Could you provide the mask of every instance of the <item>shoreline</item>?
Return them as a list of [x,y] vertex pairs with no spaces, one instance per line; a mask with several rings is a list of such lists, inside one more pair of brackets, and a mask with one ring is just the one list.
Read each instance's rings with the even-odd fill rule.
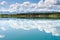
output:
[[29,19],[60,19],[60,13],[23,13],[21,14],[0,14],[0,18],[16,18]]

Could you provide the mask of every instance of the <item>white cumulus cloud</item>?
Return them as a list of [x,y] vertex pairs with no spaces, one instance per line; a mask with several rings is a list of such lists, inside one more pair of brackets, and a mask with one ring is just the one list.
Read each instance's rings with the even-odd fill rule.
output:
[[[47,11],[50,10],[51,11],[51,9],[55,9],[53,10],[52,11],[58,10],[59,13],[60,9],[59,11],[60,7],[57,6],[60,6],[60,5],[54,5],[57,4],[57,0],[44,0],[46,1],[41,0],[37,3],[35,3],[25,2],[21,4],[18,3],[10,5],[10,11],[15,12],[13,11],[18,12],[31,12],[35,11],[40,12],[41,11],[45,11],[44,9],[48,10]],[[42,9],[44,10],[39,10]]]
[[45,0],[45,3],[51,5],[57,4],[57,0]]
[[2,1],[1,3],[0,1],[0,5],[4,5],[8,3],[6,1]]
[[[46,1],[41,0],[37,3],[32,3],[28,1],[21,3],[10,4],[8,8],[8,9],[4,7],[4,9],[3,7],[1,11],[0,9],[0,11],[6,12],[4,11],[14,12],[18,12],[16,13],[20,12],[18,13],[23,12],[35,12],[46,11],[44,10],[48,11],[48,10],[52,11],[56,11],[56,9],[59,13],[60,11],[60,5],[56,5],[58,2],[58,0],[44,0]],[[7,3],[4,1],[0,3],[1,4],[2,3],[3,4]],[[54,10],[51,10],[52,9]]]

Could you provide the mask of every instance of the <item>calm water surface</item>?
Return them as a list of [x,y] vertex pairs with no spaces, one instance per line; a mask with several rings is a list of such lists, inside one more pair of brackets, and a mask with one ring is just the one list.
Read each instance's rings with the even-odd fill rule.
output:
[[60,40],[60,20],[56,20],[46,19],[17,19],[13,18],[15,19],[11,18],[13,19],[9,18],[0,18],[0,40]]

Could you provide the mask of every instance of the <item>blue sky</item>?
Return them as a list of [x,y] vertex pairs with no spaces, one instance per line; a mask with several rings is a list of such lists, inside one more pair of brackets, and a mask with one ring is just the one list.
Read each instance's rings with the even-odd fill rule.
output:
[[22,3],[26,1],[29,1],[35,3],[37,3],[41,0],[0,0],[0,2],[5,1],[12,4],[13,3],[17,3],[15,2]]
[[23,13],[28,12],[43,12],[41,11],[45,12],[49,12],[54,11],[60,12],[60,0],[0,0],[0,10],[1,8],[0,13],[8,13],[6,12],[13,13],[18,13],[25,12]]

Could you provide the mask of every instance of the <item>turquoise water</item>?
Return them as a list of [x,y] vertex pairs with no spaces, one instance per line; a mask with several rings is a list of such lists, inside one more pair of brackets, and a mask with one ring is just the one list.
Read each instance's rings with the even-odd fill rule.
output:
[[[41,20],[41,19],[38,19],[38,20],[33,20],[33,19],[2,19],[0,20],[0,35],[4,35],[4,37],[0,37],[0,40],[60,40],[60,25],[59,24],[60,24],[60,20]],[[13,27],[12,25],[14,25]],[[2,29],[1,27],[3,27]],[[49,29],[49,31],[47,31]],[[58,35],[56,35],[57,33]],[[24,27],[23,27],[24,24]],[[12,23],[10,24],[10,23]],[[33,26],[35,26],[33,27]],[[16,28],[16,27],[18,27]],[[52,29],[54,29],[52,30]],[[41,30],[43,30],[41,31]],[[19,26],[19,27],[18,26]],[[44,26],[44,27],[43,26]],[[58,26],[59,26],[59,27]],[[46,27],[46,28],[45,28]],[[51,29],[50,29],[51,28]],[[46,30],[45,30],[46,29]],[[52,31],[51,30],[52,30]],[[54,31],[53,31],[54,30]]]
[[4,35],[6,35],[6,37],[1,40],[60,40],[60,37],[58,36],[53,36],[50,34],[44,33],[46,32],[41,32],[36,29],[34,30],[26,31],[22,30],[18,30],[16,31],[17,30],[10,31]]

